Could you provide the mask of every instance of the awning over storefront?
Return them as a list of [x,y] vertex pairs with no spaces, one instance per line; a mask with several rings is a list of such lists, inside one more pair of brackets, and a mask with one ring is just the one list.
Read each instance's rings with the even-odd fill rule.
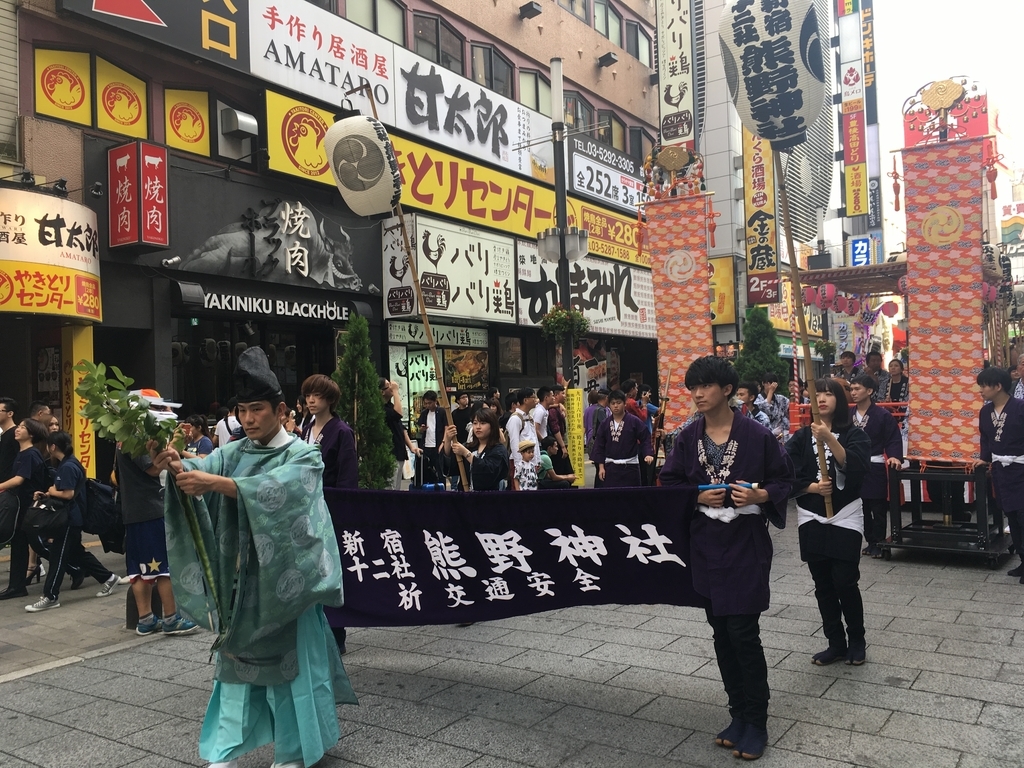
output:
[[841,292],[860,295],[898,295],[900,292],[898,284],[900,278],[907,274],[907,261],[894,262],[857,267],[804,271],[800,273],[801,286],[819,286],[825,284],[833,284]]

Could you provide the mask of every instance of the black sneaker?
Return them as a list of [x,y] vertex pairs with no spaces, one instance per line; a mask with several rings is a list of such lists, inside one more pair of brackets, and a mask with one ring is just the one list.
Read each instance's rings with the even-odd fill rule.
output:
[[1008,571],[1006,575],[1013,577],[1019,577],[1024,576],[1024,561],[1015,568]]

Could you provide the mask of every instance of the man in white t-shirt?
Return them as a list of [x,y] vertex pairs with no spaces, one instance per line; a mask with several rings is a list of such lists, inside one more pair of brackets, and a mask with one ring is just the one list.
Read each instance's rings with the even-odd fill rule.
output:
[[422,452],[423,483],[444,483],[444,474],[437,470],[438,449],[442,442],[445,428],[448,424],[446,411],[438,408],[438,395],[435,391],[429,390],[423,393],[422,400],[424,408],[421,412],[418,419],[419,433],[418,439],[421,443]]
[[[516,466],[520,465],[524,460],[518,448],[521,442],[527,441],[537,442],[536,431],[532,414],[537,403],[537,396],[532,388],[523,388],[518,391],[516,396],[517,406],[509,418],[506,427],[509,443],[509,449]],[[539,466],[540,460],[535,451],[531,463]]]
[[548,436],[548,427],[549,409],[554,403],[554,394],[552,388],[547,386],[542,386],[537,391],[537,403],[532,410],[532,416],[536,432],[536,438],[538,442]]
[[237,401],[233,399],[228,402],[228,415],[224,418],[218,421],[215,428],[215,435],[217,439],[217,447],[222,447],[231,442],[231,434],[240,427],[240,423],[235,416],[234,412],[237,406]]

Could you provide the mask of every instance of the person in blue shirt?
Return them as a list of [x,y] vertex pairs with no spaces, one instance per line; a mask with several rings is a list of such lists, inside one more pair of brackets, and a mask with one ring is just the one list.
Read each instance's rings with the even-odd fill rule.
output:
[[209,435],[208,423],[206,417],[200,414],[194,414],[186,419],[188,443],[182,456],[186,458],[204,458],[213,452],[214,448],[212,440]]
[[37,602],[25,607],[28,612],[37,612],[60,607],[59,593],[65,570],[70,565],[93,577],[101,584],[116,583],[119,578],[99,562],[93,554],[85,549],[82,544],[83,515],[86,501],[84,468],[73,454],[73,444],[71,435],[63,431],[48,433],[47,446],[50,457],[58,463],[53,483],[46,491],[35,491],[34,498],[48,497],[68,502],[68,524],[64,528],[52,532],[52,540],[47,551],[50,565],[43,591],[43,595]]

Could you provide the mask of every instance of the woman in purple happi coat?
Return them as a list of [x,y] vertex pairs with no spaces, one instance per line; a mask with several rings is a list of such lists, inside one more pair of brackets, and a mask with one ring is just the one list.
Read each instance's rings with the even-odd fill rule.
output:
[[626,394],[617,389],[609,395],[611,417],[604,419],[597,428],[593,448],[590,455],[597,469],[595,487],[612,488],[641,486],[640,464],[650,465],[653,461],[650,432],[645,422],[626,412]]
[[767,527],[769,522],[782,529],[785,525],[787,503],[795,475],[792,463],[771,431],[728,406],[739,380],[735,369],[726,360],[712,356],[695,360],[687,370],[685,383],[699,412],[703,415],[681,431],[660,475],[661,484],[685,486],[715,485],[728,486],[699,492],[696,509],[684,510],[690,529],[690,568],[694,589],[706,599],[706,615],[713,632],[716,655],[728,699],[732,723],[716,737],[716,744],[733,750],[733,756],[756,760],[766,748],[769,693],[766,662],[759,634],[759,614],[769,607],[769,579],[773,548]]
[[358,462],[353,429],[334,412],[341,397],[338,385],[328,376],[314,373],[303,382],[301,391],[312,418],[305,424],[301,434],[301,440],[320,447],[324,465],[323,488],[358,489]]

